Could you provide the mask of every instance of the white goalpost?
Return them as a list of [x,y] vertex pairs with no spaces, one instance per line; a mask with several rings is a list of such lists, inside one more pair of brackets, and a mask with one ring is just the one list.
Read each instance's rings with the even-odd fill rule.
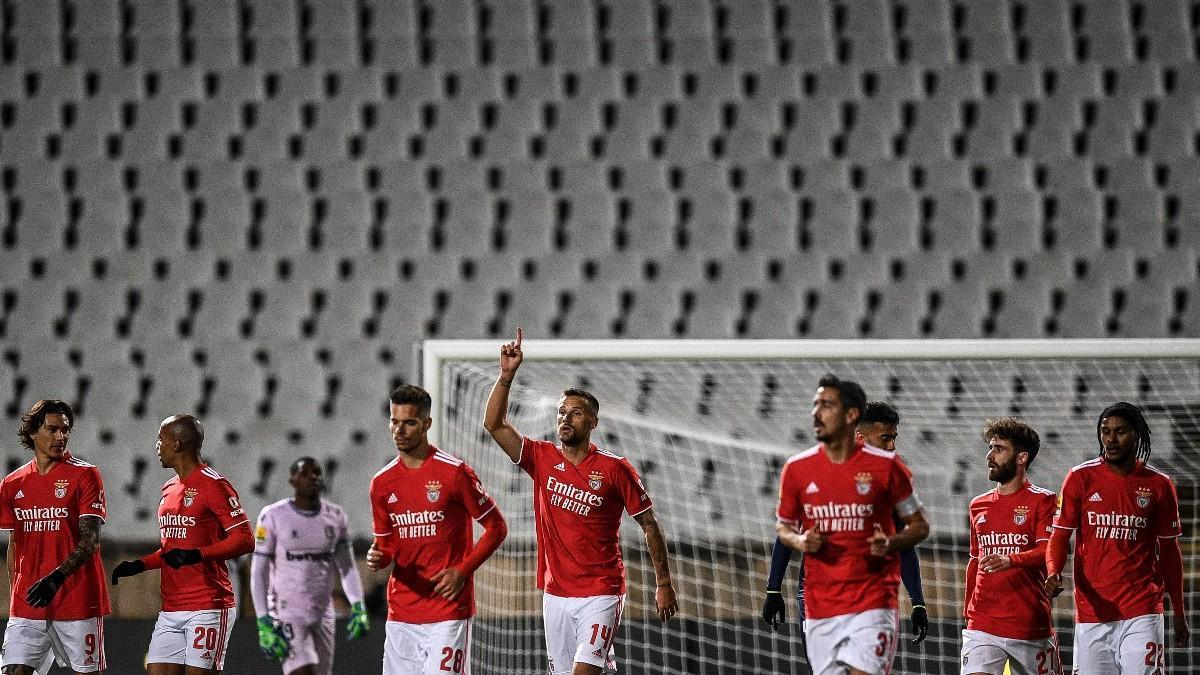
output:
[[[814,444],[809,414],[815,381],[827,371],[861,383],[870,399],[890,402],[901,414],[898,450],[912,470],[932,528],[932,536],[918,547],[931,629],[925,644],[909,644],[908,595],[900,590],[903,640],[895,664],[896,673],[957,673],[967,539],[966,508],[972,497],[989,489],[981,430],[986,419],[1006,415],[1020,416],[1040,432],[1043,447],[1031,471],[1031,481],[1057,492],[1068,468],[1097,454],[1096,416],[1109,403],[1124,399],[1143,407],[1152,429],[1152,463],[1176,479],[1184,525],[1185,589],[1191,609],[1199,598],[1195,535],[1200,474],[1200,340],[909,340],[807,341],[533,340],[523,342],[524,362],[511,392],[509,417],[525,436],[553,439],[556,404],[562,389],[579,386],[594,392],[602,405],[595,443],[630,459],[642,473],[667,536],[681,606],[678,618],[663,626],[653,613],[653,572],[639,527],[629,519],[621,529],[629,584],[627,610],[617,642],[618,663],[623,673],[808,673],[793,604],[788,602],[788,626],[773,633],[760,618],[772,541],[779,471],[788,457]],[[482,427],[483,408],[497,373],[500,340],[434,341],[422,345],[422,385],[433,395],[433,443],[473,465],[510,523],[510,538],[478,574],[474,659],[478,672],[523,674],[545,672],[540,595],[534,587],[535,550],[530,481],[493,443]],[[1072,605],[1069,592],[1054,601],[1065,663],[1071,663]],[[1167,657],[1172,672],[1200,666],[1200,657],[1173,648]],[[796,571],[793,563],[783,590],[793,595]]]

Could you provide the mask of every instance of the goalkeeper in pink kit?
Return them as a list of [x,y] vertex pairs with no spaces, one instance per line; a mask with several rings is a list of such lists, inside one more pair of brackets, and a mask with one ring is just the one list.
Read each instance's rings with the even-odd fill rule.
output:
[[291,464],[289,481],[294,489],[294,496],[263,507],[255,529],[255,548],[251,571],[251,591],[258,622],[260,648],[267,657],[281,661],[284,675],[332,675],[335,638],[335,620],[331,597],[338,576],[353,611],[348,627],[350,640],[367,633],[369,624],[363,604],[363,588],[354,561],[348,533],[347,515],[340,506],[319,498],[324,486],[320,465],[312,457],[302,457]]

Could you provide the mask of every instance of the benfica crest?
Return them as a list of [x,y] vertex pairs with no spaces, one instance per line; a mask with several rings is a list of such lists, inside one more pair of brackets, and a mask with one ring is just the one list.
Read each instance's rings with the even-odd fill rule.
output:
[[437,502],[440,497],[440,493],[441,485],[440,481],[431,481],[426,483],[426,494],[428,502]]
[[58,480],[55,484],[55,497],[61,499],[65,498],[69,484],[69,481],[65,480]]
[[1136,490],[1136,501],[1139,508],[1144,509],[1148,508],[1151,502],[1152,492],[1149,488],[1141,487]]
[[592,471],[589,475],[589,486],[593,491],[598,490],[601,488],[603,481],[604,475],[597,471]]
[[873,478],[871,473],[867,472],[861,472],[855,475],[856,487],[857,493],[864,496],[868,495],[871,489],[871,485]]
[[1013,518],[1014,523],[1018,525],[1022,525],[1026,523],[1030,508],[1026,506],[1015,507]]
[[183,503],[185,507],[189,507],[193,505],[196,496],[198,492],[195,488],[189,488],[184,491]]

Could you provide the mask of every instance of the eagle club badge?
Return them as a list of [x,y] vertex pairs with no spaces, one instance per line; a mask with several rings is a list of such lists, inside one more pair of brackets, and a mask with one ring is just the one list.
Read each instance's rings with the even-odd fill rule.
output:
[[55,482],[55,491],[54,491],[56,498],[63,499],[66,495],[69,481],[65,480],[59,480]]
[[593,490],[599,490],[602,486],[604,475],[596,470],[589,473],[589,482],[588,480],[589,487]]
[[858,494],[865,496],[869,494],[873,477],[871,473],[867,472],[861,472],[855,475],[856,486],[856,490]]
[[1144,509],[1148,508],[1151,502],[1152,492],[1149,488],[1141,487],[1136,490],[1136,502],[1139,508]]
[[195,488],[189,488],[184,491],[183,503],[185,507],[189,507],[193,505],[196,496],[198,492]]
[[437,502],[440,497],[441,484],[440,481],[430,481],[426,483],[426,494],[428,502]]
[[1013,520],[1016,525],[1022,525],[1026,523],[1030,508],[1026,506],[1015,507],[1014,511]]

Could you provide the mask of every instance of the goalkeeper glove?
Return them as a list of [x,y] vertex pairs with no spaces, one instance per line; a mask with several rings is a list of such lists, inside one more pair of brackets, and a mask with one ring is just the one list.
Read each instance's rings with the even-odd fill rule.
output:
[[352,614],[347,626],[347,630],[348,638],[352,640],[362,637],[367,633],[370,627],[369,623],[369,619],[362,601],[353,603],[352,608]]
[[771,626],[772,630],[777,630],[778,626],[786,621],[786,613],[785,604],[781,591],[767,591],[762,610],[762,619]]
[[267,659],[281,660],[287,657],[290,650],[289,642],[273,619],[267,615],[257,618],[257,623],[259,639],[259,648]]

